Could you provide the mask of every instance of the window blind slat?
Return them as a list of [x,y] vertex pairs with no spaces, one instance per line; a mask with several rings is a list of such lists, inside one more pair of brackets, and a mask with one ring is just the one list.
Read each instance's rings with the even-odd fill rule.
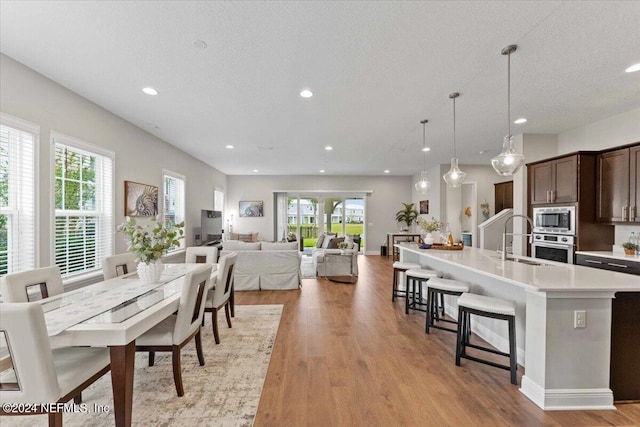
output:
[[55,262],[60,268],[63,276],[82,273],[100,269],[103,257],[113,255],[113,158],[98,152],[92,152],[86,143],[81,146],[61,136],[55,136],[54,140],[55,146],[55,189],[56,205],[54,235],[54,254]]
[[0,118],[0,265],[0,275],[27,270],[35,268],[35,145],[38,135],[38,128],[30,125],[25,128],[6,124],[13,121],[3,114]]

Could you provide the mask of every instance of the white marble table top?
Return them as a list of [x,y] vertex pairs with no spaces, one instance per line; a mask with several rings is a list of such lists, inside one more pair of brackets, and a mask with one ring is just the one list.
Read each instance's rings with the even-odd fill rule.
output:
[[589,267],[566,264],[524,257],[518,257],[545,264],[536,266],[527,264],[501,260],[500,255],[494,251],[468,247],[458,251],[449,251],[429,249],[423,250],[418,248],[417,244],[409,243],[401,243],[396,245],[400,249],[421,255],[427,258],[433,258],[472,271],[502,280],[524,288],[529,291],[549,292],[554,291],[631,291],[640,292],[640,276],[597,269]]
[[134,273],[130,275],[115,278],[40,301],[45,311],[45,319],[52,346],[79,345],[125,345],[177,310],[185,274],[205,268],[209,264],[168,264],[163,273],[159,284],[143,285]]

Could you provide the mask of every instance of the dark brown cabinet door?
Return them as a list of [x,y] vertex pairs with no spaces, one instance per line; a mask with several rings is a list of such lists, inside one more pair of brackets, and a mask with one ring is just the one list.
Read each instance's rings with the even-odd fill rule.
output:
[[505,209],[509,208],[513,208],[513,181],[507,181],[509,182],[494,183],[495,205],[495,212],[497,213]]
[[627,221],[628,216],[629,198],[630,166],[629,157],[631,151],[627,148],[623,149],[604,153],[598,156],[598,184],[597,207],[597,220],[601,222],[620,222]]
[[636,222],[640,222],[640,146],[636,147],[629,148],[630,154],[629,180],[630,190],[630,203],[629,221]]
[[563,159],[554,160],[551,165],[551,192],[550,197],[552,203],[558,203],[577,202],[577,154]]
[[541,204],[550,202],[551,178],[551,161],[530,166],[530,175],[529,176],[531,189],[531,204]]
[[578,159],[577,155],[572,155],[567,157],[537,164],[530,166],[531,204],[572,203],[577,201],[577,171]]

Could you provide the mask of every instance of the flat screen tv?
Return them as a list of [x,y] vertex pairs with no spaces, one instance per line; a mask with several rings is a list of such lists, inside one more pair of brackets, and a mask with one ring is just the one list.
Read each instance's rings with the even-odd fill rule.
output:
[[205,244],[213,242],[217,242],[222,240],[222,233],[223,227],[222,212],[213,210],[201,210],[201,227],[202,243]]

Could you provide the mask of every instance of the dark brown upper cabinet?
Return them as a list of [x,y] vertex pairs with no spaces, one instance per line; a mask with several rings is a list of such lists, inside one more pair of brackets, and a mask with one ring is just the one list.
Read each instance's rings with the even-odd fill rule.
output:
[[513,181],[494,183],[495,209],[496,213],[508,208],[513,208]]
[[598,222],[614,222],[618,223],[627,222],[635,223],[640,222],[640,213],[637,205],[640,201],[640,182],[639,178],[640,166],[640,146],[637,145],[602,153],[598,157],[597,177],[598,176],[596,213]]
[[561,204],[574,203],[578,201],[578,155],[575,154],[564,157],[532,164],[528,165],[528,179],[530,191],[530,204]]

